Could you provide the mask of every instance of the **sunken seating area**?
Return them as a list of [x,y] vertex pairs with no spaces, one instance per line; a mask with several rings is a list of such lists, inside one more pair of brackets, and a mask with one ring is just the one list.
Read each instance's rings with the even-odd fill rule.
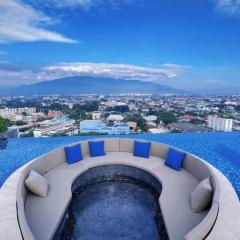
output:
[[[80,176],[90,170],[97,167],[104,166],[128,166],[132,168],[139,169],[151,175],[154,179],[154,185],[156,185],[155,181],[159,183],[161,187],[161,192],[158,201],[169,240],[183,240],[220,239],[238,240],[240,236],[240,207],[238,198],[234,190],[228,181],[221,173],[208,163],[194,155],[186,153],[182,164],[181,169],[177,170],[164,163],[169,151],[170,146],[155,142],[151,142],[149,151],[150,153],[148,158],[136,156],[133,154],[136,143],[134,139],[121,138],[103,139],[104,143],[104,149],[105,155],[94,157],[90,157],[89,142],[87,141],[71,144],[70,147],[80,144],[83,159],[71,164],[67,163],[65,148],[59,148],[43,155],[25,165],[12,174],[2,187],[0,191],[0,224],[1,228],[0,235],[0,239],[9,239],[40,240],[57,239],[58,233],[66,220],[69,205],[71,201],[73,192]],[[200,211],[194,211],[191,204],[191,195],[196,188],[204,179],[209,179],[211,184],[212,192],[210,204]],[[46,195],[41,197],[33,193],[26,188],[26,181],[32,169],[44,177],[47,181],[48,187],[48,191]],[[98,175],[104,174],[104,170],[100,170]],[[170,148],[176,150],[182,153],[180,149]],[[131,177],[142,178],[136,175]],[[139,140],[141,143],[146,141]]]

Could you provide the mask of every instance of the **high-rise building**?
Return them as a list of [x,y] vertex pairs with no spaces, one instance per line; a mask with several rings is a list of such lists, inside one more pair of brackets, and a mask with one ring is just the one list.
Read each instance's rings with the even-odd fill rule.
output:
[[222,118],[215,116],[210,116],[212,115],[208,116],[207,123],[208,123],[208,127],[214,129],[212,130],[218,131],[231,132],[233,127],[233,119],[230,119]]

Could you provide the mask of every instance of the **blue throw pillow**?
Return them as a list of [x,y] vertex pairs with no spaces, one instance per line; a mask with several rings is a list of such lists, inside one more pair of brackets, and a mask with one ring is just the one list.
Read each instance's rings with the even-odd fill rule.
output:
[[186,155],[186,153],[175,150],[176,149],[169,148],[167,156],[165,160],[165,164],[175,170],[180,171],[182,167],[183,161],[185,159]]
[[90,156],[93,157],[100,156],[104,156],[105,154],[104,145],[104,141],[89,141],[88,144],[89,142]]
[[133,155],[138,157],[149,158],[150,149],[151,143],[149,142],[143,142],[135,141],[134,146],[134,151]]
[[65,150],[67,161],[68,164],[72,164],[81,160],[83,160],[83,158],[81,149],[81,145],[79,144],[76,145],[71,147],[66,147],[64,148]]

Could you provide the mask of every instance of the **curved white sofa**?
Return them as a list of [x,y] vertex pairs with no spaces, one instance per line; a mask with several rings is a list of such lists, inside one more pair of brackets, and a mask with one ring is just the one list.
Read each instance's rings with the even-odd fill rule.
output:
[[[45,154],[25,165],[14,173],[6,182],[1,189],[0,194],[0,233],[0,239],[5,240],[11,239],[38,240],[45,240],[52,239],[67,209],[72,196],[71,186],[76,178],[82,173],[93,167],[109,164],[120,164],[137,167],[150,173],[162,183],[162,192],[159,199],[160,206],[169,238],[171,240],[192,240],[209,239],[219,240],[223,239],[236,240],[240,240],[240,206],[238,198],[233,188],[226,178],[218,171],[206,162],[191,154],[187,154],[181,171],[176,171],[164,165],[164,160],[168,150],[169,146],[159,143],[151,142],[150,158],[146,159],[133,156],[134,139],[112,139],[104,138],[106,155],[104,156],[92,158],[89,155],[89,149],[87,141],[80,142],[84,160],[71,165],[67,165],[64,148],[57,149]],[[190,203],[190,195],[199,182],[208,177],[209,177],[213,186],[214,192],[211,208],[199,213],[195,213],[191,210]],[[24,182],[31,168],[46,177],[49,183],[49,191],[47,197],[43,198],[37,196],[27,191]]]

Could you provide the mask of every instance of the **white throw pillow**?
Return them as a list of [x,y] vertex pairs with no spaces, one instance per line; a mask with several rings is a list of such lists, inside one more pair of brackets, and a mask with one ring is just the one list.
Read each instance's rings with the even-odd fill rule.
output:
[[46,178],[40,175],[40,174],[33,170],[31,170],[28,176],[25,180],[25,184],[28,190],[37,195],[41,197],[46,197],[48,192],[48,183]]
[[194,212],[199,212],[205,210],[210,204],[212,200],[212,195],[213,191],[210,180],[211,179],[207,178],[203,180],[196,186],[196,187],[191,194],[190,200],[191,202],[191,207]]

